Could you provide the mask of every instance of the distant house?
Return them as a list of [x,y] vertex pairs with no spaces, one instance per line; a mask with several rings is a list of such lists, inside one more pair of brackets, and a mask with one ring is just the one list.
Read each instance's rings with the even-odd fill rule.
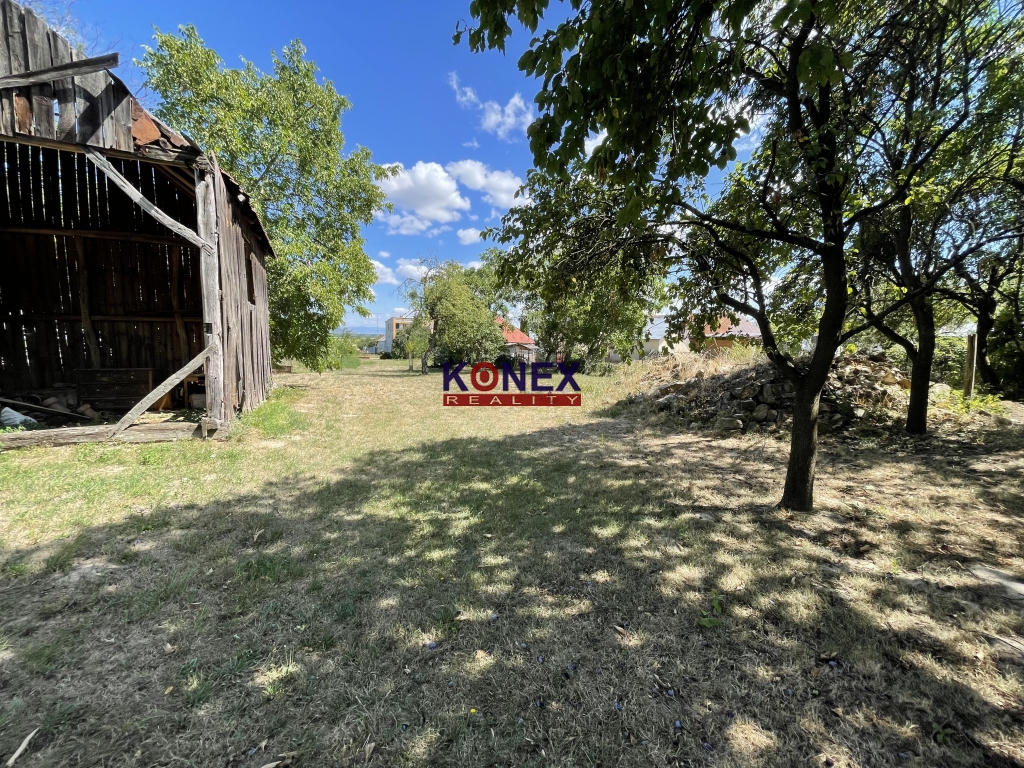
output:
[[[748,343],[760,341],[761,335],[756,322],[744,317],[735,326],[728,318],[724,317],[718,321],[718,325],[714,330],[709,325],[704,326],[705,348],[722,347],[730,347],[737,343]],[[667,315],[652,315],[645,329],[645,335],[650,336],[643,344],[644,357],[656,356],[667,353],[670,348],[667,338]],[[621,357],[612,350],[607,357],[609,362],[621,362]],[[692,349],[700,347],[687,337],[680,341]],[[632,355],[633,359],[639,359],[640,355],[638,351]]]
[[391,353],[395,337],[399,331],[412,325],[415,319],[407,317],[392,317],[387,320],[385,324],[385,333],[382,341],[379,340],[376,345],[376,353]]
[[380,350],[380,346],[385,340],[385,335],[380,335],[364,348],[364,351],[370,354],[379,354]]
[[509,357],[529,363],[535,362],[537,357],[537,346],[532,338],[500,317],[495,319],[501,328],[506,343],[506,353]]
[[[719,320],[718,327],[713,331],[707,324],[704,329],[705,338],[709,340],[705,343],[705,348],[720,347],[730,347],[737,343],[746,344],[753,342],[760,342],[761,338],[760,330],[755,321],[742,316],[737,324],[733,324],[728,317],[724,317]],[[694,345],[691,340],[689,344],[691,349],[700,345]]]

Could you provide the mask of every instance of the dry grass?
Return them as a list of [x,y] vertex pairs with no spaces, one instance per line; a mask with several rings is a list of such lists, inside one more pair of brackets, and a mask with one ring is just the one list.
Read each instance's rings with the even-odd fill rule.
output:
[[641,384],[645,366],[633,366],[620,377],[585,378],[584,409],[442,409],[439,376],[409,376],[400,362],[367,364],[342,374],[280,377],[285,387],[226,442],[40,449],[0,455],[0,756],[5,760],[32,729],[42,728],[17,766],[261,766],[291,751],[295,766],[553,766],[1020,765],[1024,758],[1024,673],[991,648],[984,637],[1024,635],[1023,608],[967,570],[977,562],[1024,575],[1021,433],[982,431],[918,442],[883,434],[824,447],[816,514],[792,516],[773,507],[783,479],[785,444],[764,437],[723,440],[678,433],[678,425],[645,421],[611,403]]

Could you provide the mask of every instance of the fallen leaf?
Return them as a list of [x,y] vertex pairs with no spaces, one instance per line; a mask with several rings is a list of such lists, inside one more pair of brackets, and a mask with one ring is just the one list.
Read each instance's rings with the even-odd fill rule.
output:
[[253,539],[253,540],[254,545],[257,541],[259,537],[264,531],[266,529],[260,529],[255,532]]
[[167,695],[174,690],[174,686],[168,686],[165,691],[165,695]]
[[264,752],[268,742],[268,739],[264,739],[258,746],[258,749],[262,752]]
[[625,637],[629,636],[627,630],[622,627],[618,625],[614,625],[614,629],[620,636]]
[[368,763],[376,745],[374,742],[369,742],[364,749],[365,759]]
[[485,534],[487,533],[483,534],[485,538],[493,538],[493,534]]
[[165,645],[164,651],[168,654],[173,654],[177,650],[177,646],[171,645],[168,641]]

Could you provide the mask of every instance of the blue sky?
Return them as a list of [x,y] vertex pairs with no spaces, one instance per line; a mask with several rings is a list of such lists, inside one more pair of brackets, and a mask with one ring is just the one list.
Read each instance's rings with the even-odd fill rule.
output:
[[[524,130],[534,113],[535,82],[518,71],[516,61],[530,38],[519,30],[508,45],[509,53],[471,54],[464,43],[456,48],[451,40],[457,21],[468,19],[469,0],[364,0],[360,2],[234,2],[185,0],[171,4],[116,0],[78,0],[73,10],[87,30],[123,54],[119,74],[136,88],[142,79],[130,63],[151,40],[154,25],[167,32],[187,23],[195,24],[204,40],[232,67],[243,57],[268,71],[271,51],[299,37],[322,72],[354,104],[342,123],[348,146],[368,146],[379,163],[402,163],[403,172],[386,186],[397,212],[364,229],[367,252],[377,265],[379,280],[371,310],[383,321],[403,305],[395,284],[412,275],[423,256],[471,264],[487,246],[475,234],[495,222],[513,203],[512,196],[532,162]],[[374,330],[376,317],[366,321],[352,314],[347,324],[360,330]]]

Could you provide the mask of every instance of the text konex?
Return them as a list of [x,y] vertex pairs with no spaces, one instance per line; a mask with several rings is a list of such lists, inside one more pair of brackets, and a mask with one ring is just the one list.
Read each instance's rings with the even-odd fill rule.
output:
[[[506,361],[499,372],[498,366],[489,362],[478,362],[471,367],[467,376],[464,371],[470,364],[466,362],[455,364],[445,363],[443,369],[443,406],[581,406],[580,387],[574,378],[581,363],[577,361],[568,363],[534,362],[527,368],[526,362],[512,363]],[[560,375],[560,381],[556,382],[556,375]],[[468,386],[464,376],[468,378]]]

